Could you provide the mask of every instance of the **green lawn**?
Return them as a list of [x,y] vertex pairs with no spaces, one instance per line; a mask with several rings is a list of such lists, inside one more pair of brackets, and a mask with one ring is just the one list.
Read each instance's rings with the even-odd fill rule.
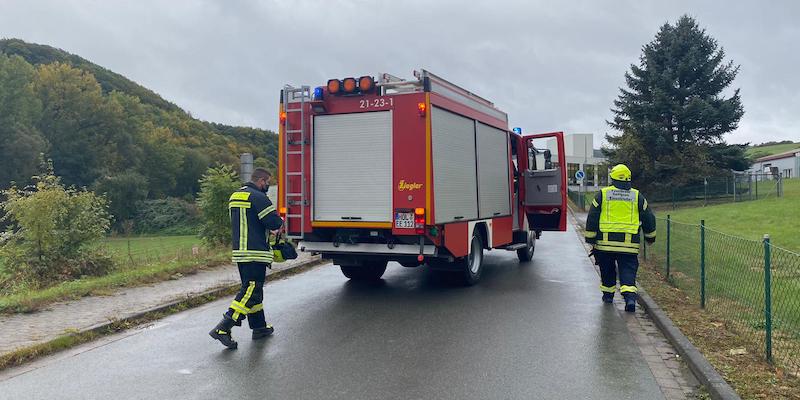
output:
[[[210,266],[230,262],[229,250],[225,248],[217,248],[209,249],[201,245],[200,239],[195,236],[145,236],[141,237],[117,238],[107,238],[103,244],[114,256],[117,262],[115,269],[105,276],[90,276],[49,287],[36,289],[23,287],[0,294],[0,313],[35,311],[43,306],[54,302],[77,298],[88,295],[107,294],[118,288],[157,282],[169,279]],[[197,252],[193,253],[192,248],[197,247]]]
[[657,216],[665,219],[668,213],[674,221],[698,224],[704,218],[707,227],[728,234],[755,240],[761,240],[764,234],[770,234],[772,244],[800,253],[800,237],[797,233],[800,216],[800,179],[789,179],[784,181],[784,195],[780,198],[771,195],[764,199],[715,205],[704,207],[687,208],[671,211],[658,211]]
[[202,245],[201,241],[196,235],[187,235],[183,236],[157,236],[123,237],[109,238],[104,241],[105,245],[119,263],[123,265],[136,264],[140,264],[174,258],[181,258],[187,255],[191,255],[193,247]]
[[777,154],[789,151],[795,149],[800,149],[800,143],[794,143],[790,144],[781,144],[765,146],[755,147],[751,147],[746,150],[746,155],[754,159],[770,155]]
[[772,244],[779,247],[771,247],[771,294],[774,335],[773,346],[775,356],[781,365],[800,372],[800,253],[800,241],[797,225],[800,214],[800,179],[785,181],[784,196],[743,202],[658,212],[658,239],[655,245],[648,249],[648,262],[662,272],[666,272],[666,215],[671,214],[670,245],[670,277],[673,284],[685,290],[695,301],[699,301],[701,289],[701,237],[699,221],[705,219],[705,289],[707,310],[736,329],[742,337],[747,337],[754,343],[764,343],[765,261],[763,234],[770,234]]

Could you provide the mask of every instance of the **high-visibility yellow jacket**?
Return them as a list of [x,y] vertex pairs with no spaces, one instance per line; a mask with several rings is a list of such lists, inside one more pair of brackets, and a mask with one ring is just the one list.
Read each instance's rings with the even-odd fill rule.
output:
[[248,183],[231,195],[229,201],[229,207],[232,231],[232,261],[239,263],[244,262],[273,263],[273,253],[267,240],[269,230],[274,230],[282,227],[283,221],[266,195],[262,192],[252,183]]
[[656,235],[656,224],[655,217],[648,205],[646,199],[635,189],[620,189],[613,186],[608,186],[599,191],[592,202],[586,222],[585,237],[586,242],[593,244],[596,250],[612,252],[638,254],[641,241],[640,228],[644,233],[645,238],[655,239]]

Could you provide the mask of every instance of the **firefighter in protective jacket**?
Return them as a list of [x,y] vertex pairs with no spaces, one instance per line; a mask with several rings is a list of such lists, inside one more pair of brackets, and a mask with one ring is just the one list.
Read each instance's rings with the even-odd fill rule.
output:
[[620,291],[625,300],[625,310],[629,312],[635,311],[637,289],[636,284],[636,275],[638,267],[638,254],[641,241],[640,227],[646,242],[652,244],[656,238],[656,224],[655,217],[648,205],[647,201],[639,191],[631,187],[631,171],[627,166],[620,164],[612,168],[610,175],[612,185],[604,188],[596,194],[587,217],[585,235],[586,242],[592,244],[595,259],[600,268],[602,300],[607,303],[612,303],[617,284],[617,269],[619,273]]
[[263,307],[263,287],[266,275],[266,268],[270,267],[273,260],[273,253],[268,242],[268,234],[282,227],[283,221],[266,195],[271,174],[263,168],[256,168],[252,174],[251,181],[230,196],[228,206],[230,213],[232,232],[232,261],[237,264],[241,280],[241,287],[223,318],[210,333],[211,337],[219,341],[227,347],[233,349],[237,348],[237,342],[231,338],[231,329],[235,326],[241,326],[242,320],[246,318],[252,331],[252,339],[257,340],[273,334],[273,327],[266,323]]

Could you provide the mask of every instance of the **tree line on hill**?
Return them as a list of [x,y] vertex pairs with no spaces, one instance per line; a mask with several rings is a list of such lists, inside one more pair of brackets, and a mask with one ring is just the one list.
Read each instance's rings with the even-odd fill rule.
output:
[[52,47],[28,43],[15,39],[2,39],[0,46],[0,189],[28,186],[44,160],[51,160],[54,172],[65,186],[85,187],[107,196],[116,229],[120,229],[141,211],[143,202],[177,198],[193,202],[199,189],[201,175],[212,165],[237,165],[239,153],[253,152],[256,164],[275,170],[277,155],[277,136],[272,132],[255,128],[237,127],[201,121],[149,90],[124,77],[77,56]]

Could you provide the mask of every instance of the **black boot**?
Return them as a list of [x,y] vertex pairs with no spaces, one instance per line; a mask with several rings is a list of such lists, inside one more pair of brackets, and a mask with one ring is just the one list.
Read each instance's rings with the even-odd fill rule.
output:
[[614,293],[603,293],[602,297],[602,301],[605,303],[613,303],[614,295]]
[[237,324],[233,319],[226,315],[222,319],[213,330],[208,333],[214,339],[218,340],[225,346],[230,349],[235,349],[238,347],[238,343],[232,339],[231,332],[232,327]]
[[636,299],[635,295],[627,295],[629,296],[625,296],[625,311],[628,312],[635,312],[636,306]]
[[265,326],[267,327],[253,329],[252,334],[252,338],[253,340],[257,340],[270,336],[274,332],[274,328],[270,325],[269,324]]

